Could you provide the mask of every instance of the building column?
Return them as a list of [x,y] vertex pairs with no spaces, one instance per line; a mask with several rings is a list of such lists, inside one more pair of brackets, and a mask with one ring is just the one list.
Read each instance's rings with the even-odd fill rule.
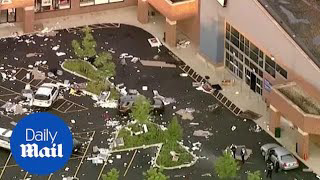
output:
[[299,128],[298,127],[297,140],[297,152],[299,156],[305,160],[307,160],[309,157],[309,134],[305,132],[304,132]]
[[24,13],[23,15],[24,11],[23,8],[16,8],[16,22],[23,22],[23,21]]
[[280,123],[281,113],[270,104],[270,112],[271,110],[270,114],[269,129],[274,135],[275,133],[275,129],[280,127]]
[[176,46],[176,29],[177,23],[176,21],[172,21],[167,18],[166,17],[165,33],[165,41],[169,46],[174,47]]
[[25,7],[24,10],[23,14],[24,24],[23,29],[25,33],[29,33],[34,31],[34,21],[35,17],[34,12],[34,6],[28,6],[30,7]]
[[149,19],[148,10],[149,12],[149,2],[148,4],[147,0],[138,0],[137,18],[140,23],[144,24],[148,23]]
[[80,0],[71,0],[71,10],[72,12],[76,12],[80,10]]

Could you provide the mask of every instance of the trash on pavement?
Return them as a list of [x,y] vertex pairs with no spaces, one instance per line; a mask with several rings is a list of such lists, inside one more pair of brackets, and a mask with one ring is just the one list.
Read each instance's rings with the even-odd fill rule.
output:
[[151,47],[158,47],[162,46],[162,44],[159,40],[158,38],[149,38],[148,41]]
[[145,91],[149,90],[148,89],[148,86],[142,86],[142,90]]
[[61,56],[63,56],[67,54],[63,52],[56,52],[56,55],[60,57]]
[[183,77],[188,77],[188,74],[186,73],[181,73],[180,76]]
[[216,104],[209,105],[208,107],[208,111],[212,112],[220,106],[217,102]]
[[120,138],[115,139],[114,143],[114,147],[119,147],[124,146],[124,140],[121,136]]
[[182,119],[187,120],[193,120],[194,118],[195,117],[191,114],[196,111],[192,111],[192,109],[189,109],[187,108],[185,109],[181,109],[176,112],[176,114],[180,115]]
[[141,59],[137,57],[133,57],[131,61],[133,63],[135,63]]
[[214,134],[209,132],[209,131],[200,130],[196,130],[195,132],[194,130],[193,136],[201,137],[210,138],[208,137],[213,135]]
[[157,98],[162,100],[164,104],[164,105],[168,105],[172,103],[176,103],[176,100],[173,98],[167,98],[163,96],[161,96],[157,90],[153,90],[154,98]]
[[176,68],[176,65],[174,64],[167,63],[163,61],[146,60],[140,60],[141,64],[144,66],[148,66],[159,67],[164,68],[162,67],[172,68]]
[[177,43],[177,48],[187,48],[188,45],[190,45],[190,41],[184,40],[182,40]]
[[203,84],[195,89],[202,91],[206,93],[210,93],[209,94],[213,93],[214,89],[212,88],[210,84],[206,83],[201,83]]
[[236,126],[233,125],[231,128],[232,131],[235,131],[236,130]]
[[262,128],[260,126],[256,124],[256,125],[250,127],[249,130],[251,132],[256,132],[257,133],[262,131]]
[[60,47],[60,45],[57,45],[53,47],[52,46],[52,50],[57,51]]

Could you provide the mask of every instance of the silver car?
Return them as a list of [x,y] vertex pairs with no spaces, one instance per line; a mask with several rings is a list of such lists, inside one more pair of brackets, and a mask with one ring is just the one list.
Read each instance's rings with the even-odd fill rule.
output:
[[267,161],[269,157],[270,159],[274,165],[279,167],[280,170],[289,170],[294,169],[299,167],[299,164],[296,158],[287,150],[283,147],[279,145],[274,143],[269,143],[271,144],[266,144],[262,146],[261,147],[261,152],[265,159],[265,161]]

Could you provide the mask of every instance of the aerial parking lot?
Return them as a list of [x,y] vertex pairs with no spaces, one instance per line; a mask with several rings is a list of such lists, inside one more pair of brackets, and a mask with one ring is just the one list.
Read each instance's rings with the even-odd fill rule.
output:
[[[108,79],[115,85],[123,84],[124,91],[135,90],[152,100],[155,89],[162,96],[174,99],[170,103],[165,105],[164,113],[153,118],[155,123],[167,127],[173,116],[177,115],[179,124],[183,127],[183,144],[198,157],[196,162],[189,167],[185,167],[180,169],[164,170],[164,174],[168,175],[172,179],[218,179],[214,169],[214,164],[226,148],[232,144],[243,145],[252,152],[243,165],[239,160],[239,169],[238,176],[242,179],[246,179],[248,171],[260,170],[262,177],[265,177],[266,163],[260,152],[260,147],[264,144],[277,142],[264,131],[250,131],[255,125],[254,121],[237,116],[238,112],[232,112],[212,95],[198,90],[193,85],[194,80],[204,81],[203,77],[198,76],[196,72],[190,75],[194,78],[182,76],[184,65],[183,60],[177,60],[165,46],[151,47],[147,39],[154,38],[151,34],[137,27],[121,24],[91,25],[92,34],[96,41],[96,53],[109,52],[116,67],[115,77]],[[74,137],[82,143],[81,148],[73,154],[67,165],[57,172],[48,176],[36,176],[22,170],[15,162],[9,150],[0,149],[0,179],[62,179],[68,177],[83,179],[99,179],[111,169],[115,168],[119,171],[120,179],[143,179],[143,175],[153,164],[159,150],[156,146],[125,151],[114,151],[110,148],[114,140],[117,127],[126,125],[131,119],[125,116],[119,115],[117,108],[103,107],[97,104],[97,100],[88,95],[80,94],[73,95],[68,88],[62,88],[57,99],[51,107],[45,110],[61,117],[70,127]],[[71,29],[61,30],[54,33],[29,35],[4,39],[0,39],[0,72],[8,77],[1,79],[0,88],[0,108],[9,102],[18,102],[22,91],[28,83],[32,90],[36,90],[42,83],[75,83],[80,84],[89,81],[64,70],[60,65],[67,59],[72,59],[76,56],[71,45],[73,39],[80,40],[82,27]],[[22,103],[22,109],[15,108],[12,113],[2,108],[0,118],[0,128],[13,129],[16,123],[28,113],[36,112],[39,110]],[[308,180],[317,179],[314,173],[302,171],[307,167],[300,161],[299,168],[288,171],[282,171],[273,174],[273,179],[303,179]],[[102,163],[94,163],[92,159],[96,147],[110,150],[109,153]],[[45,74],[45,78],[39,78],[31,72],[35,67]],[[147,61],[165,62],[160,67],[155,63],[148,66]],[[195,133],[201,131],[209,134],[201,135]],[[126,59],[126,65],[122,64],[121,59]],[[133,61],[134,56],[140,60]],[[212,109],[213,104],[216,108]]]

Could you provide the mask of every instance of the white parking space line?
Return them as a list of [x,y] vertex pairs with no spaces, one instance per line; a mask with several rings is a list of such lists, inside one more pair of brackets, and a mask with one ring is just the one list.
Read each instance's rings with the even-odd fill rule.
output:
[[136,155],[137,151],[136,149],[132,157],[126,170],[123,176],[127,176],[126,175],[129,169],[130,168],[133,161]]
[[12,154],[11,152],[5,164],[3,169],[2,170],[0,175],[0,179],[1,179],[9,162],[12,155]]
[[[82,165],[87,153],[89,148],[92,141],[90,141],[88,145],[82,158],[76,171],[73,177],[76,178],[79,171],[81,167],[81,165]],[[93,138],[95,134],[95,131],[94,131],[90,139],[94,139]]]

